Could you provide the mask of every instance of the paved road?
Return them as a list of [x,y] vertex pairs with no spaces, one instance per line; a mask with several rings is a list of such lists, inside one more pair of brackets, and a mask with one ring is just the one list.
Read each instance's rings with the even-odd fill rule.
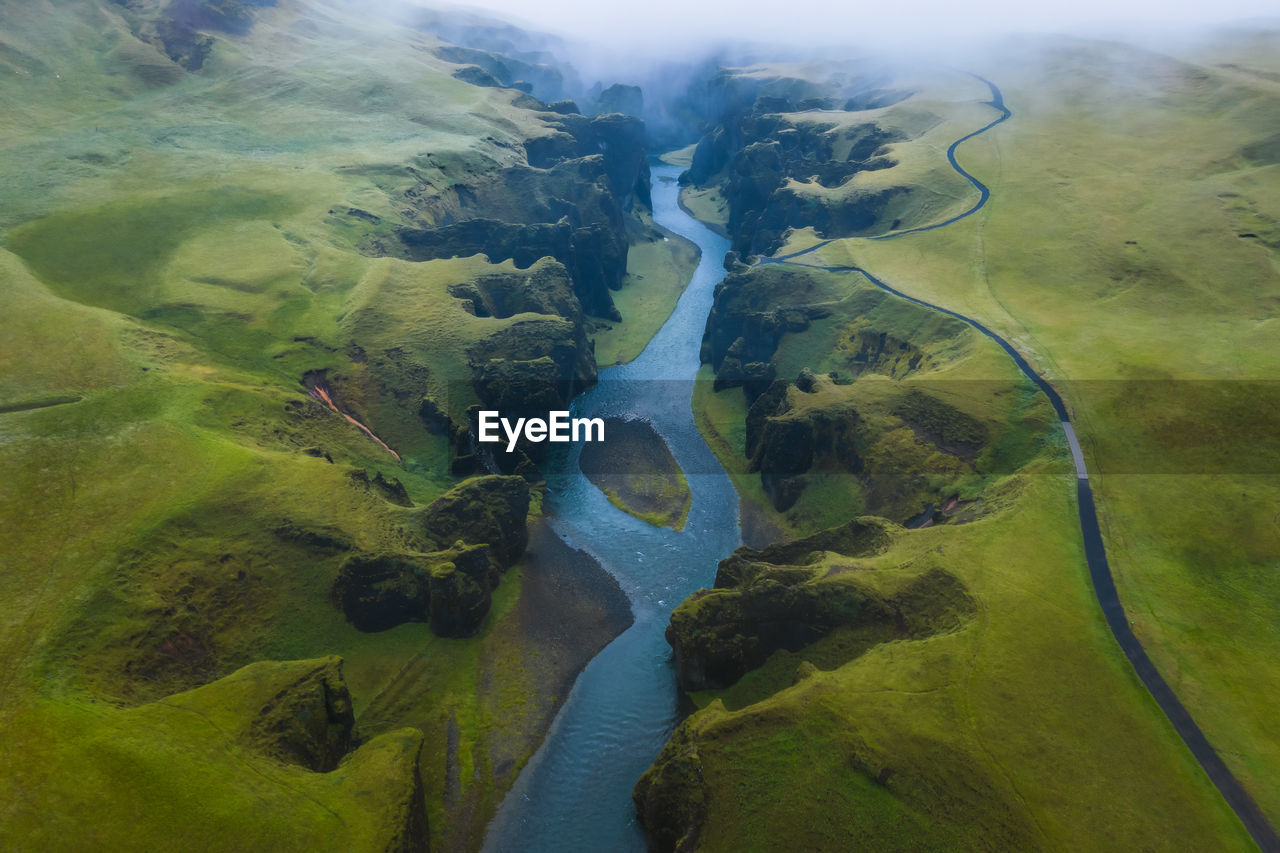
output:
[[[807,249],[775,258],[761,259],[761,264],[788,263],[835,272],[857,272],[882,290],[921,306],[961,320],[998,344],[1014,361],[1022,372],[1044,393],[1055,410],[1068,441],[1077,477],[1078,512],[1087,563],[1095,594],[1111,632],[1136,673],[1165,714],[1169,721],[1258,845],[1265,853],[1280,853],[1280,838],[1245,788],[1231,772],[1156,667],[1135,635],[1118,597],[1101,533],[1085,461],[1067,410],[1060,395],[1009,342],[973,318],[905,294],[860,267],[807,264],[795,261],[833,242],[825,240]],[[956,148],[965,141],[991,129],[1011,116],[999,89],[991,81],[977,77],[990,88],[993,100],[986,102],[1002,115],[978,130],[960,138],[948,148],[947,157],[954,169],[979,189],[979,200],[965,212],[938,223],[868,238],[874,240],[886,240],[946,226],[976,213],[991,198],[989,189],[959,165],[955,157]]]

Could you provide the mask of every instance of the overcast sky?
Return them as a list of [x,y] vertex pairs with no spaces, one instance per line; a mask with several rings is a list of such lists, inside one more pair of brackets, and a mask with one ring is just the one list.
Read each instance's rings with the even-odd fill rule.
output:
[[1045,3],[1034,0],[853,0],[841,3],[830,0],[643,0],[622,3],[615,0],[464,0],[461,4],[489,9],[542,30],[568,34],[618,46],[654,48],[665,43],[671,47],[717,40],[741,38],[791,42],[846,43],[915,40],[941,42],[982,32],[999,35],[1015,32],[1121,32],[1138,30],[1157,34],[1170,30],[1204,29],[1214,24],[1267,17],[1274,23],[1280,10],[1277,0],[1174,0],[1162,3],[1127,0],[1085,0]]

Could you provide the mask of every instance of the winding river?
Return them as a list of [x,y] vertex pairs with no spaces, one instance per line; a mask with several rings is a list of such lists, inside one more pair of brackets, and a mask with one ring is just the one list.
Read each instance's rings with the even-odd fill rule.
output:
[[574,402],[574,415],[640,417],[652,422],[685,472],[694,498],[682,532],[652,526],[616,509],[578,469],[578,447],[569,447],[544,465],[548,488],[546,503],[554,529],[568,545],[590,553],[618,580],[630,601],[636,622],[594,658],[579,677],[542,746],[505,799],[487,834],[485,851],[646,850],[645,837],[636,820],[631,794],[634,784],[660,752],[677,721],[677,689],[664,632],[672,609],[699,588],[712,586],[718,562],[740,544],[737,492],[694,424],[691,397],[704,327],[730,243],[687,215],[678,205],[677,167],[662,165],[652,168],[654,221],[696,243],[701,251],[700,263],[673,313],[640,356],[628,364],[602,371],[599,384]]

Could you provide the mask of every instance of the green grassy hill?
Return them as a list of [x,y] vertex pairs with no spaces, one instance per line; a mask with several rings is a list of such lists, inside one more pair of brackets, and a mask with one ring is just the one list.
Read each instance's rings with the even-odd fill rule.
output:
[[[489,84],[433,35],[344,2],[236,3],[43,1],[6,5],[0,18],[0,107],[9,120],[0,149],[0,513],[9,532],[0,544],[2,781],[0,846],[13,849],[172,847],[196,838],[218,849],[308,846],[342,851],[470,847],[545,731],[580,667],[630,621],[624,595],[590,564],[565,578],[564,547],[544,531],[525,560],[484,580],[483,606],[471,639],[436,637],[424,611],[386,632],[362,633],[345,618],[335,582],[350,554],[386,554],[436,562],[431,584],[462,576],[440,568],[432,504],[475,467],[451,468],[481,362],[536,357],[518,351],[522,334],[561,348],[583,382],[594,378],[593,325],[578,297],[611,307],[607,290],[550,258],[528,260],[472,247],[411,263],[399,234],[487,216],[520,227],[554,226],[544,211],[492,201],[508,195],[534,200],[556,168],[571,170],[601,210],[620,209],[608,233],[621,244],[622,320],[607,318],[622,352],[638,351],[680,293],[695,259],[663,239],[609,158],[582,156],[566,125],[595,146],[593,133],[632,133],[634,169],[645,161],[633,128],[555,112],[526,92]],[[347,757],[334,769],[297,768],[227,739],[228,725],[248,725],[261,708],[223,704],[240,666],[340,655],[355,717]],[[570,638],[540,634],[541,619],[576,626]],[[387,809],[366,809],[371,790]]]
[[[817,577],[870,583],[942,569],[958,578],[977,603],[977,617],[927,638],[861,635],[843,627],[806,642],[796,637],[734,683],[694,686],[698,706],[637,789],[637,806],[664,848],[759,849],[784,836],[824,850],[851,838],[879,849],[951,848],[1248,849],[1252,843],[1124,660],[1101,616],[1087,575],[1062,443],[1043,397],[1025,393],[1011,360],[973,330],[874,289],[858,273],[758,265],[731,273],[707,327],[705,381],[694,401],[700,427],[739,485],[749,543],[805,536],[868,512],[927,529],[899,530],[886,554],[852,560],[818,548]],[[728,228],[738,250],[783,256],[834,239],[797,263],[864,268],[908,294],[971,316],[1005,336],[1064,393],[1086,448],[1112,565],[1135,631],[1217,749],[1274,821],[1277,760],[1266,686],[1274,667],[1274,469],[1271,309],[1277,278],[1268,140],[1276,105],[1265,44],[1223,38],[1214,59],[1181,60],[1115,44],[1060,40],[1007,45],[976,70],[999,84],[1014,117],[956,152],[961,164],[991,188],[991,202],[977,214],[944,228],[881,241],[864,238],[944,221],[977,201],[972,186],[940,206],[915,189],[864,202],[865,220],[829,213],[869,186],[942,188],[940,148],[996,117],[980,84],[959,90],[954,75],[876,83],[889,105],[858,101],[833,67],[763,66],[742,73],[760,81],[807,80],[819,101],[778,100],[776,81],[737,115],[744,148],[714,161],[717,129],[702,140],[685,194],[692,211]],[[690,618],[741,654],[779,631],[716,623],[696,596],[677,609],[672,630]],[[824,588],[783,575],[775,592],[743,591],[746,606],[786,621],[791,604]],[[834,187],[823,184],[824,160],[846,161],[840,142],[880,131],[885,146]],[[761,139],[784,150],[781,173],[752,172],[769,190],[742,181]],[[937,121],[921,138],[902,119],[927,112]],[[714,595],[727,595],[740,583],[726,562]],[[809,194],[829,212],[796,212],[795,196]],[[925,408],[901,401],[915,387]],[[776,240],[761,224],[782,221]],[[913,151],[911,138],[936,139]]]

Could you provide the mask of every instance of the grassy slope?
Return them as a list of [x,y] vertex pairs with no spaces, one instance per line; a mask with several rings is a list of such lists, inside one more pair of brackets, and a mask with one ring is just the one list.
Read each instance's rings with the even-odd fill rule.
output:
[[[764,838],[811,838],[814,845],[850,837],[883,849],[915,849],[903,837],[932,838],[937,844],[973,847],[978,840],[953,835],[959,827],[1023,822],[1027,835],[1011,846],[1068,849],[1248,849],[1250,842],[1118,654],[1095,607],[1074,525],[1069,479],[1033,471],[1003,485],[1016,497],[1005,511],[968,525],[901,533],[892,549],[859,571],[891,572],[940,564],[960,577],[980,603],[979,616],[959,631],[923,640],[884,644],[843,666],[788,686],[798,660],[822,660],[819,646],[794,655],[772,675],[780,692],[708,726],[721,729],[722,748],[701,752],[716,803],[704,837],[710,849],[763,849]],[[887,786],[873,781],[886,768],[894,775]],[[975,799],[971,789],[990,785],[990,796]]]
[[[533,654],[515,611],[522,571],[508,572],[478,639],[442,641],[420,623],[369,636],[353,630],[328,600],[340,555],[318,556],[270,534],[281,523],[337,530],[363,548],[402,548],[413,539],[414,515],[346,476],[355,469],[399,478],[417,505],[430,501],[451,483],[441,464],[443,443],[425,433],[413,407],[369,400],[363,418],[406,457],[403,466],[348,424],[309,401],[298,382],[306,369],[360,372],[347,347],[403,347],[439,387],[465,374],[465,345],[516,320],[476,320],[445,295],[445,286],[481,273],[511,271],[477,258],[414,265],[362,257],[351,243],[341,210],[351,206],[392,218],[403,189],[425,185],[447,194],[453,180],[434,164],[407,169],[424,150],[460,170],[510,163],[524,138],[544,132],[533,113],[511,107],[513,92],[465,85],[429,54],[430,38],[387,28],[331,3],[264,11],[253,35],[219,44],[202,74],[186,74],[132,36],[109,4],[35,2],[6,10],[0,110],[25,118],[6,134],[0,159],[0,405],[0,512],[10,533],[1,539],[0,722],[6,732],[4,765],[32,784],[0,810],[0,837],[23,838],[31,830],[27,809],[55,810],[63,833],[76,834],[78,813],[107,847],[135,833],[159,846],[170,825],[141,820],[140,806],[177,816],[198,800],[232,799],[200,812],[199,835],[230,849],[275,845],[320,832],[285,796],[242,820],[254,801],[232,759],[190,765],[180,719],[154,722],[173,736],[143,738],[130,707],[218,677],[251,660],[343,655],[361,729],[372,734],[409,723],[427,734],[420,762],[436,844],[472,844],[545,725],[558,665]],[[146,788],[112,782],[132,762],[149,774]],[[339,787],[321,797],[339,811],[350,807],[352,790]],[[315,843],[358,850],[362,840],[335,834]],[[109,739],[120,743],[112,762],[91,757]],[[170,766],[186,767],[179,784],[158,774]],[[309,445],[327,452],[335,462],[298,452]],[[82,737],[54,739],[70,727]]]
[[[1252,419],[1224,420],[1198,407],[1223,405],[1221,400],[1197,400],[1189,387],[1156,385],[1145,395],[1105,380],[1275,379],[1280,363],[1273,341],[1280,287],[1276,255],[1280,166],[1246,147],[1274,133],[1280,93],[1266,78],[1105,45],[1078,44],[1055,50],[1042,66],[1014,51],[990,72],[998,77],[1016,117],[962,151],[963,162],[993,186],[993,201],[982,216],[941,231],[881,244],[852,243],[823,252],[827,259],[855,258],[908,292],[982,318],[1011,338],[1059,387],[1072,407],[1093,471],[1100,461],[1154,474],[1102,472],[1093,478],[1113,571],[1136,632],[1206,733],[1273,820],[1280,820],[1280,733],[1270,698],[1280,692],[1280,627],[1276,622],[1277,529],[1273,517],[1280,491],[1275,475],[1242,475],[1270,447]],[[1206,447],[1236,462],[1218,474],[1176,474],[1202,464]],[[1205,430],[1188,434],[1147,428],[1188,416]],[[1248,68],[1267,61],[1265,50],[1241,55],[1238,41],[1233,62]],[[1246,390],[1226,387],[1227,403],[1247,411]],[[1096,85],[1102,72],[1116,75],[1109,85]],[[1274,457],[1255,470],[1275,471]]]
[[[204,849],[294,848],[300,845],[327,850],[384,849],[391,839],[387,829],[404,825],[402,809],[413,797],[410,772],[421,744],[421,734],[408,728],[390,732],[366,743],[332,772],[322,774],[274,761],[245,743],[239,730],[281,684],[264,677],[261,667],[212,685],[124,711],[70,696],[41,699],[6,720],[4,795],[4,836],[15,849],[163,849],[173,846],[175,827],[181,827],[188,845],[198,839]],[[97,792],[94,818],[73,825],[62,816],[66,805],[81,802],[86,790]],[[237,701],[236,689],[248,690],[247,703]],[[267,663],[264,667],[298,666]]]
[[[703,838],[719,849],[747,849],[754,843],[753,812],[770,825],[769,837],[822,837],[849,825],[874,844],[894,842],[893,826],[919,819],[900,810],[913,802],[908,789],[894,808],[886,807],[882,785],[849,786],[846,764],[829,758],[853,753],[920,778],[955,754],[966,758],[1029,816],[1037,844],[1058,847],[1249,848],[1250,842],[1119,654],[1097,609],[1081,554],[1070,480],[1040,463],[1017,477],[986,487],[999,512],[971,524],[907,533],[878,564],[935,559],[960,576],[983,604],[979,622],[953,635],[885,646],[761,701],[790,682],[797,660],[824,660],[822,644],[795,655],[782,653],[730,690],[696,697],[701,705],[719,696],[740,709],[717,721],[714,708],[693,717],[692,726],[716,730],[722,745],[701,755],[717,808]],[[1096,368],[1151,342],[1178,346],[1180,359],[1216,345],[1190,315],[1170,319],[1188,323],[1182,335],[1161,322],[1133,323],[1140,297],[1127,315],[1110,303],[1076,303],[1071,289],[1080,285],[1080,235],[1096,235],[1092,208],[1044,203],[1045,194],[1071,181],[1089,184],[1120,207],[1101,219],[1109,227],[1133,209],[1176,210],[1176,198],[1148,200],[1153,178],[1132,175],[1142,141],[1119,133],[1081,138],[1081,126],[1098,127],[1078,113],[1055,112],[1060,125],[1040,127],[1023,114],[1032,95],[994,72],[1019,118],[961,152],[964,164],[994,187],[990,212],[945,229],[888,242],[842,241],[821,252],[822,263],[841,264],[853,259],[908,292],[983,318],[1049,370],[1071,357]],[[1117,538],[1120,508],[1160,519],[1164,544],[1221,541],[1228,552],[1250,548],[1264,563],[1275,550],[1264,545],[1266,498],[1253,510],[1230,504],[1258,523],[1233,522],[1236,546],[1205,519],[1202,492],[1181,505],[1163,477],[1098,479],[1113,558],[1128,602],[1135,562]],[[1235,742],[1251,757],[1229,754],[1265,801],[1274,735],[1266,734],[1265,690],[1244,690],[1251,677],[1272,678],[1262,654],[1275,627],[1249,621],[1269,608],[1261,604],[1243,617],[1252,628],[1244,658],[1225,663],[1226,638],[1197,635],[1197,649],[1181,648],[1178,654],[1216,659],[1236,680],[1229,712],[1246,712],[1234,726],[1199,703],[1196,714],[1219,735],[1246,733],[1255,740]],[[704,433],[731,472],[742,472],[742,406],[738,391],[715,394],[702,382],[694,406]],[[1241,598],[1224,592],[1252,577],[1249,595],[1270,602],[1264,571],[1241,566],[1215,590],[1189,596],[1223,609],[1198,611],[1206,624],[1237,624]],[[786,532],[803,533],[859,511],[837,486],[807,513],[759,513]],[[787,337],[779,351],[780,377],[832,357],[832,349],[807,334]],[[964,792],[945,776],[917,805],[981,824],[987,818],[963,808]],[[1009,366],[992,348],[993,359],[962,358],[952,369],[952,378],[1003,378]],[[1220,305],[1213,322],[1240,324],[1238,336],[1259,334],[1243,301]],[[765,505],[757,476],[737,473],[734,480],[746,500]],[[1148,239],[1190,264],[1196,253],[1152,230]],[[1155,588],[1189,594],[1186,569],[1161,579]],[[757,738],[780,736],[790,728],[806,732],[805,739],[765,749]],[[856,791],[846,809],[818,807],[837,788]],[[1154,620],[1139,606],[1134,616],[1149,643],[1156,638]],[[1115,492],[1121,481],[1145,480],[1151,494]],[[1086,315],[1110,336],[1079,339]],[[782,253],[811,245],[813,234],[797,231]],[[1197,705],[1197,692],[1186,676],[1172,681]],[[810,793],[780,803],[776,791],[794,789]],[[1029,239],[1037,224],[1060,240]],[[1153,172],[1184,154],[1169,150]],[[1143,576],[1153,582],[1162,568],[1154,563]],[[1083,412],[1081,432],[1097,428]],[[1014,160],[1014,141],[1030,150]],[[1218,498],[1236,485],[1218,482]],[[1255,265],[1253,276],[1274,274]]]
[[[699,706],[720,698],[737,711],[723,722],[725,747],[702,751],[703,764],[725,762],[708,778],[716,803],[734,802],[706,828],[710,849],[752,849],[756,820],[772,822],[767,838],[797,834],[821,845],[847,832],[875,846],[901,844],[903,822],[914,822],[911,837],[932,838],[937,844],[971,846],[976,841],[952,835],[957,826],[985,827],[1011,818],[976,807],[967,786],[992,785],[1014,817],[1033,828],[1016,846],[1119,848],[1148,845],[1178,850],[1186,837],[1214,848],[1248,849],[1249,841],[1120,655],[1094,602],[1079,539],[1069,475],[1062,473],[1062,450],[1055,436],[1044,457],[1014,478],[995,476],[975,485],[987,514],[972,523],[902,533],[891,552],[868,563],[868,568],[921,570],[935,564],[957,574],[980,603],[980,617],[955,634],[881,646],[850,662],[838,635],[797,653],[780,652],[729,690],[698,694]],[[756,474],[745,474],[741,453],[742,397],[735,389],[714,395],[703,381],[697,406],[702,430],[731,473],[741,494],[783,530],[799,534],[843,521],[860,510],[850,477],[833,474],[786,515],[769,511]],[[947,369],[954,378],[993,378],[1003,372],[994,348],[983,342]],[[863,780],[851,788],[846,754],[879,770],[886,768],[924,788],[883,786]],[[801,660],[831,670],[788,690]],[[757,738],[783,737],[789,729],[805,732],[785,749],[773,750]],[[768,776],[751,769],[770,751]],[[847,809],[832,805],[832,790],[849,799]],[[777,802],[778,787],[798,794]]]

